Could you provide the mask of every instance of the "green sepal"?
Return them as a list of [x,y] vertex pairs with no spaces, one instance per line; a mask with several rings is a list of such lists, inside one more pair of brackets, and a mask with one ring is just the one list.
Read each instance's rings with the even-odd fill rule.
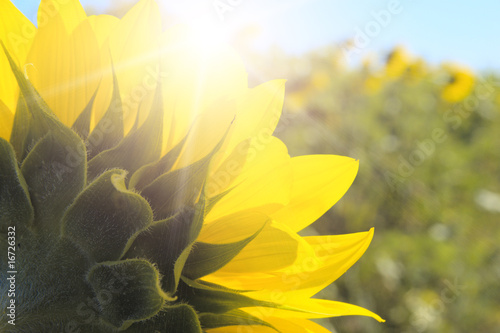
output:
[[[21,92],[17,110],[20,112],[20,116],[14,120],[13,132],[11,138],[16,153],[19,160],[22,161],[32,147],[50,132],[53,132],[55,137],[71,147],[73,149],[77,146],[84,146],[77,134],[60,122],[30,82],[25,77],[13,60],[3,43],[2,44],[6,55]],[[27,129],[25,124],[20,122],[27,121],[29,125]],[[83,150],[79,147],[78,150]]]
[[261,228],[252,235],[240,241],[223,244],[213,244],[201,242],[196,242],[184,266],[182,274],[187,277],[194,280],[215,272],[227,264],[237,255],[260,233],[266,224],[264,224]]
[[[21,169],[29,189],[30,195],[36,218],[36,227],[45,232],[58,232],[59,223],[64,211],[83,188],[86,181],[86,153],[84,144],[78,135],[59,121],[32,85],[24,76],[2,43],[6,55],[21,92],[18,104],[19,117],[15,121],[12,138],[18,159],[23,161]],[[28,119],[29,129],[18,122]]]
[[[131,175],[142,166],[152,162],[158,160],[161,154],[163,137],[163,114],[161,90],[158,86],[152,108],[146,120],[137,130],[130,133],[121,140],[118,145],[110,149],[103,151],[89,161],[88,168],[88,175],[89,179],[93,179],[106,170],[112,168],[119,168],[127,170]],[[92,144],[89,136],[89,144]]]
[[115,169],[104,173],[93,182],[78,196],[65,215],[63,221],[62,234],[70,239],[91,256],[97,262],[117,260],[126,252],[132,243],[136,234],[149,226],[152,222],[153,213],[146,200],[136,193],[128,190],[125,185],[126,171]]
[[133,324],[130,328],[123,332],[127,333],[164,332],[171,333],[202,333],[200,322],[196,313],[192,307],[186,304],[181,304],[177,305],[165,307],[158,315],[151,319],[146,321]]
[[263,301],[254,299],[237,292],[228,291],[221,288],[214,288],[183,277],[180,282],[178,288],[178,293],[179,301],[183,301],[191,305],[199,312],[206,312],[220,314],[233,310],[246,307],[264,307],[279,308],[279,305],[271,302]]
[[233,190],[236,186],[234,186],[216,195],[209,198],[208,197],[207,204],[206,213],[208,214],[215,206],[218,202],[222,199]]
[[207,288],[211,290],[219,290],[231,292],[236,293],[242,293],[256,291],[254,290],[245,290],[229,288],[225,286],[220,285],[210,282],[198,279],[199,280],[192,280],[182,275],[181,279],[183,279],[187,284],[196,283],[197,286],[201,288]]
[[189,229],[188,236],[188,246],[185,247],[175,262],[174,269],[174,286],[176,291],[179,284],[184,266],[189,256],[202,228],[205,215],[206,215],[206,198],[204,195],[204,186],[202,190],[202,195],[199,202],[195,206],[192,222]]
[[98,88],[96,90],[86,106],[75,121],[72,126],[72,128],[83,140],[87,140],[88,136],[89,136],[91,119],[93,105],[98,91]]
[[170,171],[174,164],[177,160],[187,140],[189,133],[183,139],[166,154],[159,160],[153,163],[143,166],[136,171],[132,176],[130,180],[130,187],[136,189],[140,191],[145,187],[150,184],[156,179],[167,172]]
[[[89,160],[104,151],[114,147],[123,139],[124,135],[123,112],[122,104],[118,82],[115,71],[113,69],[113,90],[111,102],[107,110],[88,137],[89,149]],[[89,115],[89,129],[90,127],[90,113]],[[91,105],[90,110],[93,109]]]
[[162,308],[166,300],[170,300],[161,289],[160,284],[159,272],[152,264],[145,260],[135,259],[122,261],[99,263],[92,267],[88,274],[87,279],[95,292],[100,308],[102,318],[111,324],[114,328],[125,329],[135,322],[148,319],[156,315]]
[[148,199],[155,212],[155,219],[163,219],[172,215],[181,208],[187,206],[193,206],[200,195],[208,174],[210,163],[223,144],[229,130],[229,127],[225,134],[211,152],[199,160],[185,167],[163,174],[142,190],[141,194]]
[[30,124],[32,120],[30,112],[29,112],[24,99],[22,96],[19,96],[16,109],[10,140],[16,154],[16,156],[19,161],[22,161],[26,155],[29,149],[26,145],[30,129]]
[[10,226],[18,229],[28,227],[33,223],[34,213],[29,194],[28,187],[24,178],[19,169],[14,150],[12,146],[4,139],[0,137],[0,228],[0,233],[7,233]]
[[67,133],[56,131],[50,131],[32,149],[22,163],[21,170],[29,189],[31,200],[35,214],[35,228],[45,233],[52,233],[59,235],[61,219],[66,209],[83,189],[86,182],[85,171],[86,155],[83,143],[75,133],[71,131],[71,135],[64,135]]
[[[86,256],[77,249],[74,244],[65,239],[41,236],[35,233],[25,233],[21,239],[16,232],[16,240],[18,244],[15,265],[17,270],[15,298],[16,298],[16,310],[27,315],[18,315],[14,325],[4,325],[5,311],[0,318],[0,332],[64,332],[65,323],[69,321],[78,321],[82,319],[78,314],[77,309],[80,303],[87,302],[87,298],[92,298],[92,289],[85,279],[86,274],[90,267]],[[9,276],[7,272],[9,269],[5,260],[5,268],[1,268],[0,279],[4,281]],[[3,289],[1,301],[7,300],[7,283],[1,282],[0,289]],[[86,330],[82,326],[82,332],[100,332],[93,330]],[[7,327],[14,327],[12,331],[6,330]]]
[[137,112],[134,123],[133,124],[130,130],[130,132],[134,132],[138,129],[139,125],[140,118],[139,115],[140,117],[140,112]]
[[277,332],[281,332],[270,324],[264,321],[241,310],[232,310],[225,313],[220,314],[206,313],[202,313],[198,316],[202,327],[205,329],[217,328],[222,327],[244,325],[256,325],[269,327]]
[[194,208],[186,208],[171,218],[154,223],[151,227],[139,234],[126,254],[124,258],[145,258],[155,263],[163,276],[162,281],[162,286],[165,291],[172,295],[175,293],[182,270],[185,262],[193,244],[201,229],[204,213],[204,201],[202,201]]

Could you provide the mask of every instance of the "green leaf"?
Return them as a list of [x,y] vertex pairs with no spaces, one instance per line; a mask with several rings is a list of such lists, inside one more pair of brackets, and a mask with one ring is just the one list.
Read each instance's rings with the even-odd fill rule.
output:
[[[113,69],[113,90],[111,102],[107,110],[103,116],[88,137],[89,149],[89,160],[90,160],[101,152],[114,147],[122,140],[124,136],[123,111],[118,82],[116,75]],[[89,116],[89,122],[90,120],[90,114]],[[90,121],[89,123],[89,129],[90,127]]]
[[157,160],[161,155],[163,136],[163,109],[162,104],[161,89],[158,85],[155,97],[151,111],[144,123],[136,130],[124,137],[116,147],[103,151],[89,161],[88,168],[88,175],[89,179],[93,179],[106,170],[112,168],[119,168],[127,170],[131,175],[142,166]]
[[153,213],[146,200],[139,195],[127,189],[125,185],[126,171],[115,169],[104,173],[86,188],[78,197],[68,210],[64,217],[62,231],[63,235],[77,244],[95,260],[99,262],[119,259],[128,249],[134,240],[136,234],[149,226],[152,222]]
[[156,264],[163,276],[162,281],[162,286],[165,291],[172,295],[175,293],[187,255],[191,251],[191,247],[200,231],[203,222],[204,206],[204,201],[202,201],[194,208],[186,208],[181,212],[174,216],[168,219],[154,223],[151,227],[139,234],[126,254],[124,258],[144,258],[150,260]]
[[280,332],[274,327],[270,324],[262,320],[243,311],[239,310],[232,310],[222,314],[202,313],[199,316],[201,326],[206,329],[231,326],[246,325],[256,325],[265,326],[270,328],[278,332]]
[[249,237],[237,242],[222,244],[213,244],[201,242],[196,242],[184,266],[182,273],[185,276],[191,279],[197,279],[214,272],[221,268],[231,261],[234,257],[240,253],[243,248],[247,245],[261,232],[265,225],[265,223],[259,230]]
[[177,305],[166,307],[158,315],[151,319],[143,322],[136,323],[123,332],[130,333],[160,332],[177,333],[202,333],[202,330],[200,326],[200,322],[196,313],[192,307],[186,304]]
[[100,306],[103,318],[116,328],[125,329],[135,322],[148,319],[156,315],[161,309],[168,298],[161,289],[160,284],[159,272],[152,264],[145,260],[134,259],[130,260],[114,262],[105,262],[93,266],[88,274],[87,279],[93,288]]
[[274,303],[253,299],[240,293],[230,291],[219,288],[214,288],[203,285],[193,280],[183,277],[179,283],[178,292],[179,301],[183,301],[191,305],[199,312],[205,313],[204,312],[220,314],[240,308],[249,307],[266,307],[279,308],[280,306]]
[[0,233],[7,233],[9,227],[14,227],[18,229],[28,227],[33,223],[34,214],[34,210],[31,204],[27,185],[25,180],[19,169],[13,147],[4,139],[0,137],[0,228]]

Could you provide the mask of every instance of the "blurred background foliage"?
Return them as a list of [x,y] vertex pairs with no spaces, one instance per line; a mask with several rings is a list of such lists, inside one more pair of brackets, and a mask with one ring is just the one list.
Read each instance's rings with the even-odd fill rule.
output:
[[356,180],[345,196],[304,234],[336,234],[364,231],[375,225],[375,236],[369,249],[357,263],[331,287],[318,296],[339,300],[363,306],[379,314],[388,321],[383,325],[367,318],[345,317],[331,319],[327,326],[334,332],[496,332],[500,326],[500,248],[498,244],[500,215],[500,76],[495,73],[474,73],[463,66],[448,64],[430,66],[422,59],[410,55],[401,47],[396,47],[382,59],[367,59],[358,67],[346,67],[344,55],[340,49],[331,47],[293,58],[275,50],[269,54],[247,58],[260,72],[252,78],[256,83],[269,78],[283,77],[288,79],[284,113],[276,135],[286,143],[292,156],[307,154],[336,154],[350,156],[360,160],[360,169]]
[[[252,39],[260,33],[258,27],[249,26],[235,34],[231,43],[239,50],[247,65],[251,86],[276,78],[287,78],[285,104],[282,117],[275,134],[286,143],[291,156],[310,154],[335,154],[349,156],[360,160],[360,169],[356,180],[345,196],[313,226],[303,231],[303,235],[347,233],[365,231],[374,226],[375,236],[370,247],[360,260],[335,283],[317,296],[363,306],[386,319],[384,324],[362,317],[341,317],[320,321],[333,332],[399,332],[497,332],[500,326],[500,184],[500,73],[489,72],[475,73],[465,66],[453,64],[430,65],[423,59],[409,53],[399,45],[389,52],[364,59],[360,65],[349,66],[342,46],[349,46],[350,41],[326,47],[298,56],[290,56],[275,47],[263,53],[252,49]],[[110,8],[110,13],[121,16],[135,1],[125,1]]]

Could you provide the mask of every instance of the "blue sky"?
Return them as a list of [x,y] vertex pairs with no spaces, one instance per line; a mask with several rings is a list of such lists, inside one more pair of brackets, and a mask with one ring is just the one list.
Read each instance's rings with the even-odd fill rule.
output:
[[[376,29],[376,24],[380,26],[380,31],[375,30],[366,47],[360,48],[360,53],[352,58],[354,63],[367,54],[384,54],[395,45],[404,45],[412,54],[424,57],[428,61],[435,64],[446,61],[451,61],[466,65],[477,70],[493,69],[500,70],[500,21],[498,17],[500,10],[500,1],[486,0],[469,1],[395,0],[242,0],[186,0],[181,2],[172,0],[158,0],[163,7],[175,12],[189,20],[199,21],[200,16],[204,18],[204,22],[212,22],[227,29],[233,29],[249,24],[258,24],[261,28],[261,37],[257,43],[257,47],[264,49],[272,45],[277,45],[289,53],[299,55],[312,49],[326,45],[338,43],[366,32],[368,28]],[[14,0],[14,2],[30,19],[34,19],[39,0]],[[83,5],[92,6],[98,10],[105,10],[113,0],[82,0]],[[388,12],[390,8],[398,8],[397,14],[391,14],[385,27],[381,27],[375,13]]]

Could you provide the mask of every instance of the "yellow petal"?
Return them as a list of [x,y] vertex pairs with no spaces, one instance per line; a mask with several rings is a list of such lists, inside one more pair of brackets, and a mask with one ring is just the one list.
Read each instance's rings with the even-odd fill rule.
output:
[[[246,152],[247,161],[242,168],[240,159],[226,161],[222,168],[212,175],[207,184],[208,194],[214,194],[222,192],[227,188],[234,187],[227,195],[218,202],[207,216],[206,221],[214,220],[232,212],[259,207],[266,207],[266,210],[259,210],[264,213],[271,213],[282,207],[289,201],[292,183],[292,170],[290,164],[290,159],[286,147],[279,139],[272,137],[267,145],[261,145],[254,141]],[[230,176],[231,173],[237,177]],[[231,163],[235,164],[229,167]]]
[[[195,119],[194,118],[190,134],[178,159],[172,169],[178,169],[187,166],[209,154],[217,145],[231,126],[234,116],[235,104],[231,101],[220,101],[216,104],[209,108]],[[224,152],[224,145],[219,149]],[[215,163],[212,160],[212,165]]]
[[265,224],[271,222],[268,216],[264,214],[249,210],[251,211],[241,211],[228,215],[223,218],[213,221],[208,224],[204,224],[200,233],[196,241],[212,243],[225,243],[236,242],[252,235],[260,229]]
[[[158,39],[161,32],[161,21],[159,8],[154,0],[142,0],[127,12],[109,35],[109,44],[104,43],[103,52],[109,47],[111,58],[103,61],[108,69],[112,64],[117,76],[124,116],[124,128],[126,133],[131,129],[136,120],[137,113],[141,110],[147,110],[151,107],[159,75],[158,56]],[[96,98],[94,109],[96,118],[94,124],[102,117],[111,101],[113,87],[112,72],[108,70],[103,76],[103,80]],[[142,120],[146,119],[147,111],[140,115]],[[102,33],[99,38],[102,39]],[[106,24],[114,24],[109,22]]]
[[224,285],[231,288],[257,291],[248,293],[248,296],[264,300],[271,300],[277,302],[284,302],[288,300],[297,298],[301,299],[311,297],[334,281],[356,262],[366,250],[373,236],[373,228],[368,232],[364,232],[344,235],[332,236],[304,237],[298,243],[297,258],[293,264],[276,271],[264,271],[251,274],[243,274],[236,276],[219,272],[204,278],[211,282]]
[[[109,15],[93,15],[88,18],[91,25],[96,36],[99,45],[102,49],[103,44],[108,38],[110,34],[116,27],[120,21],[117,17]],[[103,51],[107,52],[108,50]]]
[[98,86],[101,76],[101,68],[99,48],[96,38],[88,20],[84,20],[69,34],[64,25],[65,18],[58,14],[50,18],[49,22],[39,29],[27,59],[32,66],[27,67],[27,74],[49,106],[64,124],[71,126],[81,112],[87,105]]
[[[109,107],[114,107],[118,106],[121,99],[119,101],[111,101],[113,94],[114,85],[111,55],[109,49],[109,38],[105,38],[102,45],[100,46],[101,52],[100,63],[101,61],[101,81],[98,88],[92,109],[92,114],[91,118],[90,131],[92,131],[105,114]],[[109,105],[113,102],[115,105]],[[96,39],[98,38],[96,34]]]
[[[36,33],[36,29],[32,23],[9,1],[0,1],[0,41],[4,43],[10,54],[20,67],[24,69],[25,60],[33,39]],[[11,112],[14,112],[16,108],[19,89],[14,76],[11,71],[9,63],[4,53],[3,49],[0,48],[0,99]]]
[[289,204],[279,211],[272,215],[275,220],[286,224],[296,231],[300,231],[315,221],[336,203],[346,192],[351,185],[357,173],[359,164],[358,161],[347,157],[332,155],[308,155],[292,158],[293,178],[292,198]]
[[260,85],[252,89],[248,89],[244,95],[237,100],[237,112],[227,144],[223,149],[227,152],[226,156],[242,141],[250,137],[254,137],[259,144],[264,144],[268,142],[278,123],[282,111],[285,89],[285,80],[273,80]]
[[[296,260],[298,244],[302,239],[295,234],[291,233],[279,225],[272,223],[268,223],[252,241],[229,263],[214,274],[216,275],[235,274],[235,278],[240,275],[255,272],[280,269],[292,264]],[[266,223],[270,219],[265,215],[250,211],[237,213],[223,218],[204,226],[199,237],[200,241],[212,243],[228,243],[240,240],[244,237],[250,236]]]
[[300,300],[287,301],[284,305],[288,310],[269,308],[256,307],[252,308],[245,308],[244,310],[252,315],[265,320],[267,316],[277,317],[291,319],[304,318],[323,318],[353,315],[359,315],[371,317],[380,322],[385,322],[381,317],[370,311],[358,306],[346,303],[319,299],[298,299]]
[[39,28],[42,28],[47,25],[51,24],[52,18],[58,16],[61,18],[66,31],[70,34],[82,22],[87,18],[86,14],[79,0],[67,0],[63,1],[57,0],[41,0],[38,12],[37,19]]
[[245,166],[248,160],[248,155],[252,145],[252,139],[247,139],[240,143],[225,160],[218,164],[212,163],[212,167],[209,171],[207,182],[205,188],[205,192],[208,197],[213,197],[226,191],[235,184],[235,180],[240,176],[243,170],[247,170]]
[[[230,130],[218,156],[213,163],[217,165],[226,160],[236,147],[243,141],[252,137],[255,145],[263,146],[272,140],[271,137],[276,127],[280,117],[283,104],[285,80],[273,80],[252,89],[244,89],[243,93],[235,95],[235,100],[226,101],[222,100],[216,101],[211,107],[207,107],[196,120],[206,128],[199,128],[192,131],[197,134],[199,142],[203,142],[203,146],[188,144],[191,155],[184,163],[179,163],[178,167],[187,165],[207,154],[218,142],[226,130],[230,125]],[[241,74],[241,83],[245,82],[246,77]]]
[[290,319],[293,323],[302,327],[307,330],[308,333],[331,333],[331,332],[322,326],[314,322],[309,320],[299,319]]
[[330,331],[319,325],[309,320],[305,319],[300,319],[290,318],[285,319],[277,317],[270,317],[265,319],[268,322],[281,332],[302,333],[331,333]]
[[0,100],[0,137],[5,139],[5,140],[9,141],[11,133],[14,117],[14,115],[4,103]]
[[90,16],[88,20],[92,27],[98,44],[100,48],[100,52],[101,56],[100,60],[101,64],[101,80],[98,92],[93,105],[91,118],[90,131],[92,131],[101,119],[107,110],[111,102],[112,94],[114,85],[113,78],[113,74],[111,69],[113,65],[112,63],[109,42],[109,36],[116,28],[120,21],[118,18],[110,15],[100,15],[96,16]]
[[313,271],[309,266],[305,271],[311,271],[310,277],[302,282],[296,289],[302,289],[302,295],[312,296],[336,280],[343,274],[356,262],[360,259],[370,244],[374,234],[374,229],[372,228],[367,232],[362,232],[349,234],[326,236],[320,236],[304,237],[304,239],[313,249],[320,263]]
[[[168,151],[185,136],[193,121],[202,114],[209,111],[214,120],[218,119],[222,116],[217,112],[217,104],[221,101],[235,100],[247,87],[247,74],[242,61],[235,51],[226,46],[213,45],[209,47],[200,42],[195,33],[183,26],[178,26],[167,30],[162,36],[161,43],[161,65],[163,96],[165,114],[164,121],[164,146],[163,153]],[[233,117],[236,112],[233,108]]]

